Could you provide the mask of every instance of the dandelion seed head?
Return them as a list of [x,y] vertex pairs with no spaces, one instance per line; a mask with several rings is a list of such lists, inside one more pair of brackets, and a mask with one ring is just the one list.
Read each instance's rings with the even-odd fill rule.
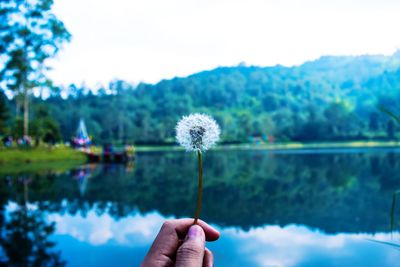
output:
[[215,120],[211,117],[207,115],[203,114],[195,113],[188,116],[184,116],[177,124],[176,129],[176,138],[179,144],[184,147],[188,151],[205,151],[215,144],[219,139],[220,133],[220,129],[218,125]]

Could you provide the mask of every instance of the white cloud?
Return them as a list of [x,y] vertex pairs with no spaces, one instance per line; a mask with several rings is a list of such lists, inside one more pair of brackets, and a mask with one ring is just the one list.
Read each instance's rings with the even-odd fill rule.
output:
[[[139,215],[139,214],[125,218],[123,218],[117,221],[107,214],[98,215],[92,210],[84,217],[80,215],[62,215],[55,213],[49,215],[48,220],[56,222],[57,228],[56,233],[69,235],[81,241],[89,243],[93,245],[102,245],[112,240],[121,245],[139,245],[139,242],[145,244],[151,243],[162,223],[165,219],[157,213],[151,213],[144,216]],[[139,235],[141,239],[135,239],[134,243],[128,238],[133,235]]]
[[[385,256],[387,262],[395,262],[394,255],[399,255],[397,251],[387,246],[366,240],[371,239],[390,242],[394,242],[389,233],[378,233],[374,235],[355,233],[325,234],[316,230],[312,230],[305,226],[289,225],[283,228],[278,226],[269,226],[254,228],[246,232],[233,228],[228,228],[223,231],[223,235],[228,235],[239,244],[241,249],[239,253],[244,256],[249,255],[257,261],[257,266],[263,266],[286,267],[297,266],[301,263],[314,258],[318,255],[323,257],[324,253],[327,261],[331,256],[332,259],[366,257],[364,249],[370,246],[370,250],[378,253],[379,249],[387,249]],[[364,251],[356,255],[352,255],[356,251]],[[393,234],[398,236],[398,233]]]
[[85,81],[90,84],[101,82],[105,83],[114,78],[119,78],[136,82],[140,81],[155,82],[161,79],[187,75],[199,71],[223,65],[235,65],[242,61],[256,65],[272,65],[277,64],[292,65],[324,55],[377,53],[390,54],[400,45],[400,36],[397,32],[397,25],[400,25],[400,2],[393,0],[380,1],[376,0],[363,1],[359,0],[348,1],[308,0],[303,1],[289,0],[173,0],[169,1],[157,0],[115,0],[111,2],[104,0],[57,0],[54,10],[65,23],[73,35],[73,39],[53,64],[55,69],[51,75],[57,83],[68,83]]

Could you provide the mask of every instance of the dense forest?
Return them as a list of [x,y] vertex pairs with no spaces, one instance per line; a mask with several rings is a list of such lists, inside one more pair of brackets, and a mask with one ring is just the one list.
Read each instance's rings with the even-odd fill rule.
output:
[[[220,67],[213,70],[197,73],[187,77],[161,81],[155,85],[142,83],[135,85],[119,80],[113,81],[107,86],[96,88],[90,88],[73,84],[66,87],[52,88],[49,96],[44,99],[40,94],[31,98],[32,106],[30,132],[33,136],[43,139],[69,140],[75,133],[80,118],[84,118],[89,133],[97,144],[112,142],[117,143],[158,144],[174,143],[174,126],[181,116],[194,112],[206,113],[215,117],[222,127],[222,141],[226,143],[235,143],[259,141],[298,141],[365,140],[378,139],[383,140],[396,139],[399,126],[389,117],[377,108],[382,105],[396,113],[400,99],[400,50],[391,56],[328,56],[293,67],[276,66],[272,67],[247,66],[243,64],[233,67]],[[14,100],[0,95],[0,132],[17,136],[22,135],[22,120],[13,115],[15,108]]]

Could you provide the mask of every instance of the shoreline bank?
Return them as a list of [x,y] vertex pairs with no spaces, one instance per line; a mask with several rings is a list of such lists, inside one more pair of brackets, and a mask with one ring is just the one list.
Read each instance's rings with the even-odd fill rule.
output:
[[[291,151],[289,150],[324,149],[359,149],[366,148],[364,149],[373,148],[393,148],[400,147],[400,142],[396,141],[346,141],[342,142],[320,142],[310,143],[290,142],[286,143],[264,144],[243,144],[221,145],[217,146],[211,150],[213,151],[234,150],[268,150],[273,151],[282,150]],[[179,146],[135,146],[135,152],[151,152],[174,151],[183,151],[184,149]]]
[[86,156],[82,152],[66,147],[58,147],[50,148],[40,147],[38,148],[4,148],[0,149],[0,166],[8,165],[13,164],[28,164],[35,163],[68,161],[69,162],[86,162]]
[[[68,162],[70,164],[83,164],[87,162],[87,156],[81,152],[68,147],[42,148],[30,148],[26,149],[10,148],[6,148],[0,149],[0,168],[3,169],[8,166],[22,164],[26,165],[37,164]],[[349,142],[331,142],[309,143],[298,143],[294,142],[270,144],[245,144],[223,145],[216,146],[212,151],[247,150],[283,151],[290,153],[291,151],[316,150],[328,150],[332,149],[336,150],[349,149],[367,149],[390,148],[400,148],[400,142],[394,141],[353,141]],[[135,146],[135,153],[151,152],[184,151],[183,147],[177,146]]]

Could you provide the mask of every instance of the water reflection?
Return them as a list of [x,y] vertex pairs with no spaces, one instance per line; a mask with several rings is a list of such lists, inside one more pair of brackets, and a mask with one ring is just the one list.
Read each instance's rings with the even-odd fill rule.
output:
[[[218,242],[208,244],[208,247],[214,251],[216,260],[216,266],[357,266],[397,266],[399,255],[398,250],[368,241],[367,238],[373,238],[377,240],[386,241],[390,240],[390,234],[386,233],[366,234],[325,234],[317,230],[313,230],[307,227],[292,224],[285,227],[274,225],[253,228],[247,231],[235,227],[216,227],[220,229],[222,236]],[[85,216],[54,213],[47,214],[47,221],[57,223],[57,229],[53,238],[58,244],[57,249],[62,250],[64,258],[68,259],[68,266],[135,266],[139,264],[159,229],[163,221],[168,219],[155,212],[144,215],[139,213],[122,219],[116,220],[107,214],[98,215],[95,210],[91,210]]]
[[[261,151],[212,152],[205,155],[203,218],[221,229],[223,239],[209,246],[216,252],[217,266],[396,266],[399,252],[390,247],[368,241],[366,237],[390,242],[390,210],[392,194],[395,189],[400,188],[400,156],[397,150],[373,150],[348,153],[300,153],[294,154],[280,153],[274,154]],[[51,253],[62,251],[61,257],[71,266],[131,266],[139,263],[165,218],[192,216],[196,195],[195,158],[186,153],[169,152],[139,154],[134,166],[110,165],[86,165],[64,173],[20,173],[16,176],[9,175],[1,178],[0,195],[0,205],[3,225],[14,211],[11,207],[28,199],[43,222],[57,225],[54,234],[48,234],[57,245],[56,249],[46,249]],[[23,221],[20,215],[17,220]]]
[[81,195],[82,197],[85,193],[89,179],[90,178],[94,175],[97,174],[98,176],[100,169],[96,164],[87,164],[77,167],[78,168],[72,170],[71,173],[72,177],[77,181],[79,189]]
[[[236,226],[246,229],[267,224],[276,224],[282,226],[293,223],[306,225],[328,232],[373,232],[389,230],[388,213],[390,209],[393,190],[400,187],[400,174],[399,154],[385,153],[278,155],[260,152],[223,152],[205,154],[203,218],[223,226]],[[105,165],[83,169],[88,176],[77,178],[76,173],[82,172],[82,168],[62,174],[30,175],[30,200],[38,203],[43,210],[66,212],[73,214],[78,212],[85,213],[95,205],[98,212],[106,212],[106,207],[111,203],[111,207],[107,210],[115,219],[126,216],[136,209],[144,213],[157,210],[165,216],[187,217],[193,215],[197,182],[194,176],[195,160],[190,154],[180,153],[152,153],[139,155],[136,168],[133,172],[127,172],[125,166]],[[0,196],[5,200],[16,200],[20,195],[16,194],[13,183],[20,178],[11,177],[9,181],[10,186],[1,187],[2,192]],[[64,199],[68,200],[69,206],[61,205]]]
[[9,213],[7,217],[2,224],[2,237],[0,243],[2,250],[3,257],[1,258],[0,262],[9,266],[64,266],[65,262],[60,258],[60,252],[54,251],[55,242],[49,240],[50,236],[54,233],[55,227],[55,223],[50,223],[45,219],[40,211],[36,210],[31,210],[23,207],[19,207],[14,211]]

